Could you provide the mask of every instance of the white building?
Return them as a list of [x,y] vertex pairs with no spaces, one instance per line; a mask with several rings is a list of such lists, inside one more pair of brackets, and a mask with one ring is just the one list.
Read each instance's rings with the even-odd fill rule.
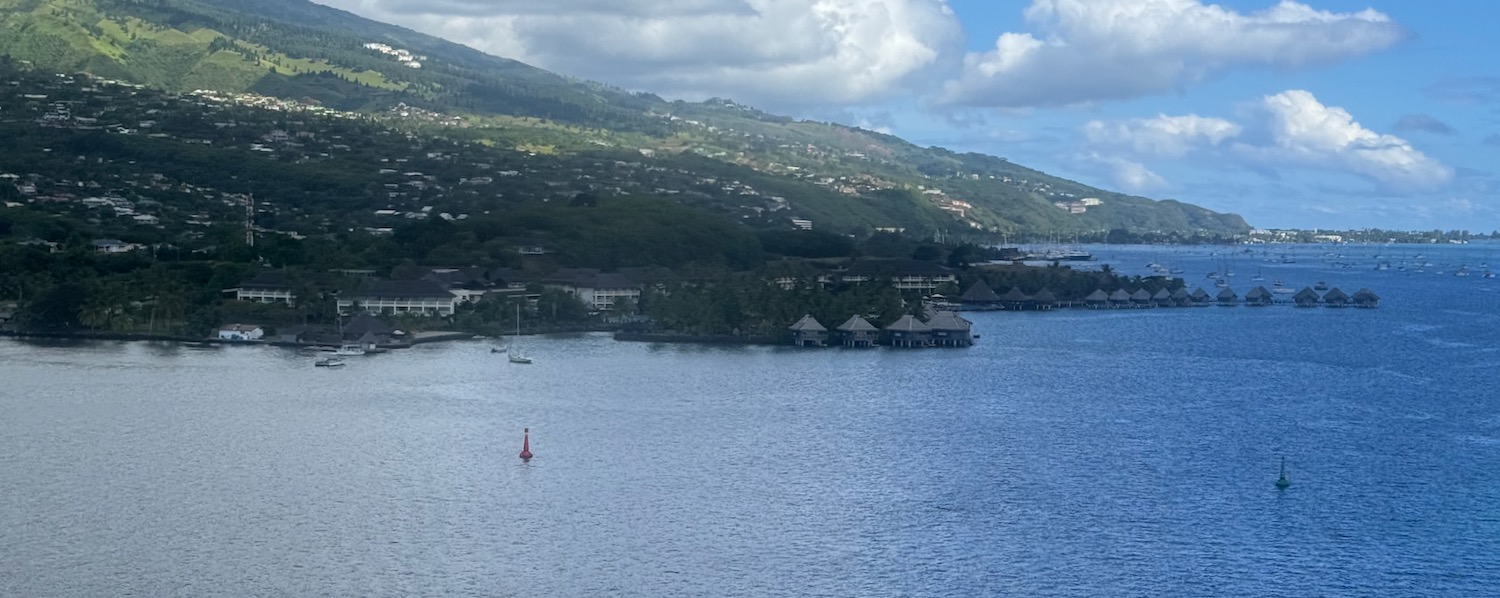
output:
[[427,280],[404,281],[370,280],[354,293],[338,299],[337,306],[340,313],[368,313],[373,314],[390,313],[394,314],[411,313],[420,315],[445,317],[453,315],[459,298],[438,283]]
[[561,271],[543,280],[545,286],[561,289],[576,297],[592,311],[601,312],[614,311],[622,301],[629,301],[638,305],[641,297],[641,285],[627,276],[616,273],[602,273],[589,269]]
[[228,341],[252,341],[261,339],[265,333],[260,326],[241,324],[230,324],[220,328],[218,332],[218,339]]

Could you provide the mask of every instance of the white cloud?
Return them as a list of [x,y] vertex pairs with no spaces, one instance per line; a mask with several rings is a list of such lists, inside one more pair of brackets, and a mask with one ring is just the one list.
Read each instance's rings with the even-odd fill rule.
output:
[[1150,170],[1137,161],[1146,157],[1189,158],[1222,163],[1226,160],[1238,161],[1241,166],[1262,170],[1307,169],[1346,173],[1373,180],[1389,191],[1403,192],[1434,188],[1447,184],[1456,175],[1453,169],[1419,151],[1407,141],[1394,135],[1378,133],[1362,126],[1343,108],[1323,105],[1312,93],[1302,90],[1291,90],[1262,98],[1241,123],[1200,115],[1168,116],[1120,121],[1090,121],[1081,130],[1093,153],[1093,162],[1111,165],[1120,183],[1154,183]]
[[1126,99],[1181,89],[1223,71],[1241,67],[1296,67],[1347,59],[1389,47],[1407,37],[1407,31],[1384,14],[1370,9],[1349,13],[1327,12],[1287,0],[1261,12],[1245,14],[1197,0],[1034,0],[1024,15],[1038,33],[1003,33],[992,51],[966,55],[962,76],[946,84],[938,102],[945,104],[984,107],[1058,106],[1105,100]]
[[1180,156],[1202,144],[1216,145],[1225,140],[1239,135],[1242,129],[1239,125],[1224,119],[1199,116],[1195,114],[1182,116],[1170,116],[1162,114],[1150,119],[1136,119],[1109,123],[1097,120],[1086,123],[1082,129],[1090,144],[1131,148],[1136,153],[1170,156]]
[[1236,148],[1252,157],[1284,164],[1347,171],[1399,188],[1429,188],[1448,183],[1455,175],[1451,168],[1417,150],[1406,140],[1392,135],[1376,133],[1362,126],[1344,108],[1325,106],[1308,91],[1290,90],[1263,98],[1261,105],[1271,143],[1267,146],[1240,145]]
[[394,22],[489,52],[567,74],[689,99],[724,96],[762,105],[856,104],[878,100],[915,85],[917,79],[938,75],[944,63],[954,61],[963,30],[944,0],[614,0],[525,0],[319,0],[376,19]]
[[1103,167],[1116,185],[1127,191],[1139,193],[1169,187],[1168,181],[1141,163],[1117,156],[1097,153],[1087,153],[1081,156],[1083,162]]

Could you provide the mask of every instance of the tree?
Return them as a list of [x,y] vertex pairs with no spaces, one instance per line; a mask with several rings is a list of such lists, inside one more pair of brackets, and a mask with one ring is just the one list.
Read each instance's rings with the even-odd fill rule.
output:
[[52,287],[38,295],[26,305],[19,319],[25,328],[41,330],[67,330],[81,327],[80,315],[89,298],[89,289],[81,283],[67,282]]

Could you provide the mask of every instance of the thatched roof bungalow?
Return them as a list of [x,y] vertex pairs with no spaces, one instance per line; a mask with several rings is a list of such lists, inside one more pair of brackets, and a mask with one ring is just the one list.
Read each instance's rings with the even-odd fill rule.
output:
[[1180,307],[1189,305],[1193,302],[1190,293],[1184,288],[1180,288],[1170,294],[1170,299],[1173,305]]
[[1190,299],[1193,305],[1198,306],[1206,306],[1211,304],[1213,298],[1203,288],[1199,287],[1190,295]]
[[1158,306],[1171,306],[1172,302],[1172,293],[1164,288],[1162,288],[1153,293],[1151,297],[1152,304]]
[[1017,287],[1013,287],[999,297],[1005,308],[1009,310],[1020,310],[1024,308],[1031,298]]
[[1110,297],[1108,294],[1101,290],[1096,290],[1084,298],[1084,302],[1087,307],[1094,308],[1098,308],[1107,307]]
[[793,342],[796,346],[805,347],[821,347],[826,346],[828,339],[828,330],[811,315],[806,315],[789,327],[793,337]]
[[1320,298],[1317,292],[1310,287],[1306,287],[1293,295],[1293,301],[1297,307],[1316,307],[1319,302]]
[[1001,297],[992,290],[982,278],[960,296],[959,303],[967,309],[985,310],[990,309],[999,309],[1001,302]]
[[898,320],[885,328],[886,341],[893,346],[906,348],[913,347],[924,347],[931,346],[931,327],[910,315],[904,315]]
[[1340,308],[1347,307],[1350,303],[1350,297],[1338,288],[1336,287],[1324,294],[1323,299],[1324,304],[1329,307]]
[[1256,286],[1245,295],[1244,300],[1247,305],[1254,306],[1268,306],[1273,304],[1273,297],[1271,292],[1263,286]]
[[878,342],[880,330],[860,315],[855,315],[836,328],[838,332],[838,339],[845,347],[868,347],[873,346]]
[[1373,308],[1377,307],[1380,299],[1375,293],[1367,288],[1362,288],[1352,295],[1352,301],[1355,307],[1362,308]]
[[1217,301],[1220,306],[1235,306],[1238,302],[1238,296],[1232,289],[1225,287],[1217,294]]
[[1031,297],[1030,305],[1039,310],[1050,310],[1057,306],[1059,300],[1049,289],[1043,288]]
[[1143,288],[1136,291],[1130,295],[1131,304],[1136,307],[1149,307],[1152,302],[1152,293]]
[[1113,307],[1125,306],[1129,304],[1131,300],[1131,294],[1124,290],[1120,289],[1110,294],[1109,299],[1110,305]]
[[972,324],[955,313],[950,311],[939,311],[926,323],[931,331],[931,340],[934,345],[944,347],[967,347],[973,345],[973,339],[971,333]]

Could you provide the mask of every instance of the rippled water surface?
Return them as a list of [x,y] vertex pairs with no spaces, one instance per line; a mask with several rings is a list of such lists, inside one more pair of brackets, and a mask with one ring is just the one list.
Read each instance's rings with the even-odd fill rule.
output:
[[[1238,308],[970,315],[982,337],[974,349],[918,351],[700,347],[618,343],[601,334],[522,340],[535,365],[511,366],[484,341],[429,346],[352,360],[343,370],[314,369],[310,355],[274,348],[197,349],[149,343],[0,343],[0,596],[597,595],[834,596],[1480,595],[1500,585],[1500,397],[1494,386],[1500,354],[1500,282],[1450,273],[1489,259],[1485,248],[1430,248],[1424,273],[1373,270],[1372,256],[1389,248],[1302,248],[1295,265],[1237,255],[1235,287],[1243,295],[1257,269],[1299,287],[1324,279],[1348,291],[1370,286],[1386,299],[1380,310]],[[1129,248],[1097,251],[1125,272],[1151,261],[1181,264],[1191,285],[1228,260],[1205,249]],[[523,426],[533,430],[531,464],[517,460]],[[1272,488],[1283,455],[1294,485],[1283,493]],[[1325,252],[1346,252],[1365,264],[1339,269]]]

